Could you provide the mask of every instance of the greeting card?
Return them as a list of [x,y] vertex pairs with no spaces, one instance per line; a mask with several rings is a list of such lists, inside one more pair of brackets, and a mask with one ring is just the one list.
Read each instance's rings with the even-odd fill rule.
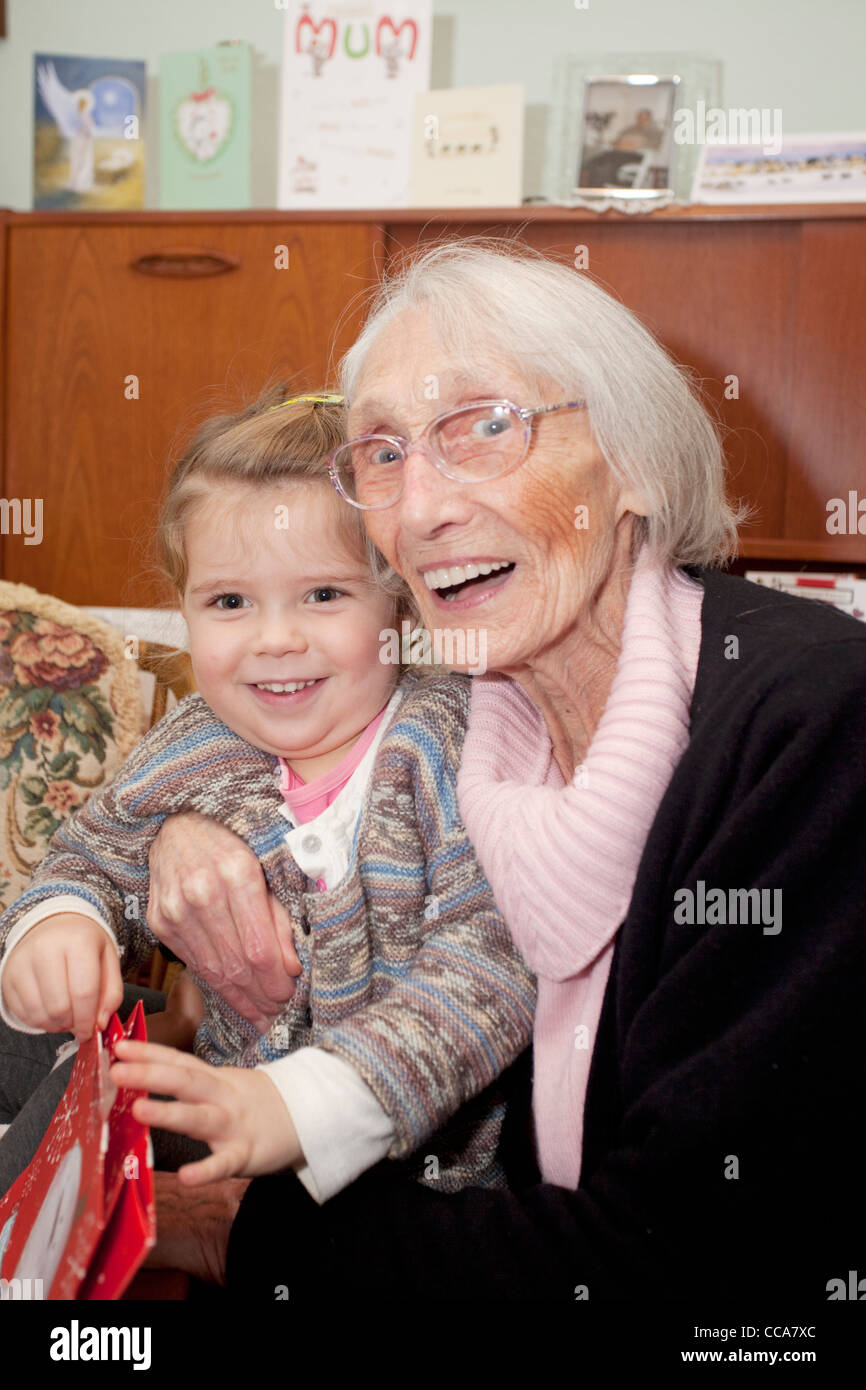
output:
[[102,1300],[117,1299],[130,1282],[156,1237],[152,1150],[148,1129],[131,1116],[132,1103],[142,1092],[114,1087],[107,1076],[120,1037],[147,1039],[141,1002],[137,1003],[125,1029],[114,1015],[103,1035],[96,1034],[79,1048],[70,1081],[35,1157],[0,1201],[0,1278],[5,1297]]
[[187,209],[241,208],[250,206],[250,161],[251,48],[247,44],[227,44],[200,51],[161,56],[160,65],[160,199],[162,208]]
[[46,54],[34,54],[34,208],[97,210],[136,209],[144,206],[144,150],[145,62]]
[[288,0],[285,23],[280,138],[278,205],[285,208],[344,208],[399,207],[408,205],[412,103],[415,93],[428,89],[431,53],[432,0],[329,0]]
[[521,83],[426,92],[415,97],[412,133],[411,203],[415,206],[436,207],[485,206],[519,206],[522,200],[522,181],[524,89]]
[[[692,191],[692,202],[714,204],[820,203],[866,200],[866,132],[805,134],[781,133],[781,112],[762,111],[760,124],[755,118],[749,129],[749,118],[760,113],[735,109],[729,112],[717,108],[699,112],[696,132],[704,141]],[[728,141],[728,133],[735,124],[741,142],[746,136],[750,143]]]

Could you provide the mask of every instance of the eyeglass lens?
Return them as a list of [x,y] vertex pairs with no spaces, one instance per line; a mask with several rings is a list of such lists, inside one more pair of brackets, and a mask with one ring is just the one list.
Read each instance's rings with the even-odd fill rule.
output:
[[[498,404],[466,407],[448,413],[435,423],[428,434],[431,447],[452,474],[466,481],[482,481],[505,473],[520,461],[525,447],[525,427],[517,411],[508,406]],[[335,468],[344,492],[363,506],[372,507],[387,505],[399,497],[403,484],[404,450],[392,440],[379,436],[370,436],[346,445],[335,454]]]

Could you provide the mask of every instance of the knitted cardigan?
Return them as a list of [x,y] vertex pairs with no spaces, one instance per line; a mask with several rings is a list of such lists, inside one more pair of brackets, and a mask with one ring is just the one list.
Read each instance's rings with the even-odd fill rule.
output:
[[[141,740],[114,780],[58,829],[26,892],[0,918],[0,957],[10,932],[27,910],[59,894],[73,893],[92,903],[111,925],[121,949],[123,972],[148,959],[156,940],[147,925],[148,851],[165,817],[189,810],[211,816],[238,834],[257,855],[270,889],[286,908],[295,926],[295,947],[303,968],[292,999],[263,1036],[199,978],[207,1013],[195,1039],[195,1054],[213,1064],[256,1066],[312,1043],[347,1060],[365,1081],[393,1123],[396,1135],[387,1157],[403,1160],[424,1142],[428,1152],[409,1166],[413,1176],[433,1177],[438,1190],[455,1190],[467,1184],[501,1186],[506,1179],[497,1156],[507,1088],[503,1073],[531,1041],[535,980],[516,949],[460,821],[455,783],[468,716],[470,681],[461,675],[422,679],[411,671],[402,682],[405,693],[379,748],[353,845],[353,859],[345,879],[326,892],[314,891],[288,851],[276,757],[249,744],[219,720],[198,692],[186,697]],[[440,1128],[460,1109],[459,1120]]]

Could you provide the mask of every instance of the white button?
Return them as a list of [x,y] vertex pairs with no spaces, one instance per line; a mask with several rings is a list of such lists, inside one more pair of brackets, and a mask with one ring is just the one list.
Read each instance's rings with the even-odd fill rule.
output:
[[306,835],[301,841],[301,847],[305,852],[312,853],[318,852],[321,848],[321,842],[320,838],[314,835]]

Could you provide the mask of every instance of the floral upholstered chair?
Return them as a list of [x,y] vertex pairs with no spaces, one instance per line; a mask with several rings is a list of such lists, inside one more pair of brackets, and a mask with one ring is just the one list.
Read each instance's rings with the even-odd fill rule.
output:
[[0,581],[0,859],[0,905],[3,909],[20,896],[58,826],[97,789],[109,783],[142,734],[144,718],[136,663],[125,657],[123,637],[106,624],[57,599],[26,586]]
[[[0,580],[0,911],[23,894],[31,873],[43,858],[53,833],[93,792],[109,784],[143,733],[165,713],[168,699],[178,700],[195,688],[188,653],[155,642],[130,638],[108,621],[29,587]],[[168,988],[164,959],[156,952],[153,963],[137,974],[138,981],[156,988]]]

